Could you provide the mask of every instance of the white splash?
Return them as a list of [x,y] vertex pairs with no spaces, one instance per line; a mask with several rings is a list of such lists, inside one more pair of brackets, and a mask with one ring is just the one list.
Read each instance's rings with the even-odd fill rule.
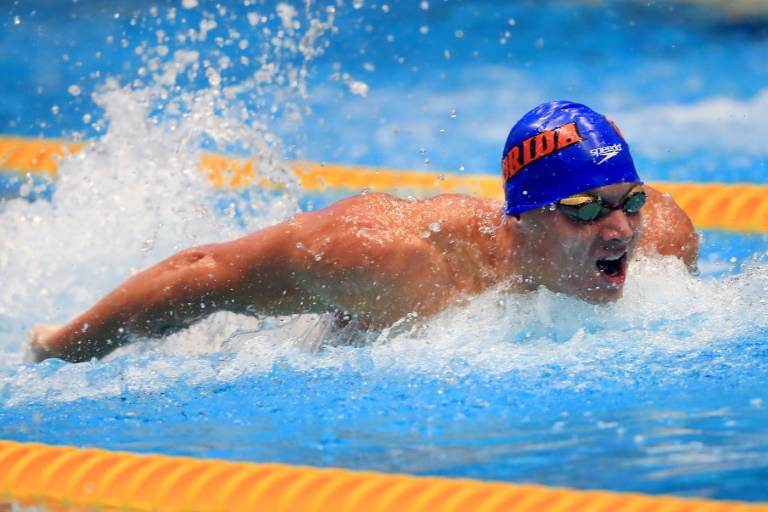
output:
[[[272,67],[266,78],[254,71],[249,79],[229,83],[225,78],[235,65],[200,43],[201,38],[187,39],[187,47],[170,53],[168,46],[140,47],[145,65],[137,71],[140,77],[123,86],[116,78],[106,78],[92,98],[104,113],[92,124],[105,134],[79,153],[61,161],[53,202],[12,200],[0,204],[0,279],[5,286],[0,298],[0,349],[10,354],[0,366],[17,364],[27,330],[37,323],[61,323],[86,308],[127,277],[185,247],[230,239],[283,220],[296,213],[302,192],[292,169],[285,162],[280,138],[267,125],[271,117],[249,109],[254,102],[268,112],[301,112],[311,60],[321,54],[333,25],[333,9],[322,14],[324,21],[313,17],[307,5],[304,31],[294,9],[290,34],[274,34],[262,44],[261,63],[254,63],[256,70]],[[216,152],[253,160],[260,177],[282,186],[282,193],[264,192],[255,187],[241,191],[215,191],[199,168],[203,152]],[[204,19],[206,31],[217,37],[242,38],[226,24],[232,17],[223,12],[220,20]],[[158,43],[171,38],[186,38],[189,30],[173,35],[167,26],[157,34]],[[207,86],[194,85],[200,74],[207,76]],[[247,71],[252,64],[240,63]],[[151,16],[163,16],[156,9]]]

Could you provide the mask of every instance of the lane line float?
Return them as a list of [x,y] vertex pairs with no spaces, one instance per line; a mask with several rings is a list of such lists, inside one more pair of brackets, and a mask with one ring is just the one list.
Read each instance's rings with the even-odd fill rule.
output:
[[768,512],[768,504],[598,491],[584,491],[527,484],[513,484],[472,480],[385,474],[330,468],[323,469],[275,464],[258,464],[154,455],[147,455],[0,440],[0,510],[3,502],[29,506],[41,506],[48,510],[78,510],[82,507],[95,507],[104,511],[221,512],[241,512],[251,510],[318,512],[341,512],[367,510],[371,512],[414,512],[427,510],[437,512],[494,512],[498,511],[535,512],[659,511],[668,512]]
[[[292,165],[302,187],[309,192],[346,191],[351,194],[366,190],[388,192],[398,195],[431,196],[443,193],[463,193],[485,197],[502,198],[500,177],[493,175],[461,175],[449,173],[429,173],[339,164],[329,164],[307,161],[293,161]],[[718,229],[743,232],[768,232],[768,185],[739,183],[735,184],[679,182],[650,182],[651,186],[671,195],[689,216],[698,229]],[[0,138],[0,174],[55,179],[58,173],[59,162],[86,149],[89,143],[44,139],[35,139],[5,136]],[[279,187],[258,173],[258,163],[248,159],[232,158],[215,154],[202,154],[198,170],[206,174],[214,189],[254,186]]]

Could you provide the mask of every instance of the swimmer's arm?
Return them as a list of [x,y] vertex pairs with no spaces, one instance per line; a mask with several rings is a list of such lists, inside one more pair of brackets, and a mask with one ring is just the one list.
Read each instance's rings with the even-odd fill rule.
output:
[[[214,312],[224,310],[240,313],[277,315],[318,312],[340,309],[360,315],[370,326],[389,325],[409,313],[431,314],[441,309],[454,295],[459,285],[440,247],[419,236],[427,227],[414,230],[406,221],[379,220],[392,210],[411,204],[384,195],[368,194],[343,200],[326,209],[298,215],[295,220],[271,227],[234,241],[185,250],[129,279],[91,308],[62,327],[52,331],[40,329],[31,346],[39,360],[54,356],[75,362],[103,356],[137,336],[156,338],[181,329]],[[419,217],[418,212],[410,212],[404,219]]]
[[82,361],[102,356],[138,337],[158,338],[189,326],[198,320],[217,311],[226,310],[240,312],[279,314],[292,311],[298,290],[291,282],[285,251],[287,222],[230,242],[187,249],[130,278],[89,309],[56,330],[46,326],[33,330],[31,348],[37,360],[56,357],[71,361]]
[[679,207],[671,196],[645,185],[644,189],[648,195],[648,200],[643,212],[644,226],[638,252],[642,254],[658,254],[664,256],[675,256],[682,260],[691,272],[696,272],[699,254],[699,238],[690,219],[684,211]]

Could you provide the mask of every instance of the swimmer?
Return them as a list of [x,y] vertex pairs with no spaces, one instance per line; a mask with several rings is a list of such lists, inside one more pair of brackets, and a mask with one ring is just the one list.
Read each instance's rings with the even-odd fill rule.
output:
[[62,326],[39,326],[31,331],[31,348],[37,360],[54,357],[78,362],[101,356],[139,337],[158,338],[185,328],[216,311],[258,315],[340,312],[371,330],[383,329],[407,318],[422,319],[465,302],[467,298],[499,285],[512,293],[523,293],[544,287],[597,305],[619,300],[630,266],[638,255],[678,257],[692,272],[697,267],[698,237],[689,218],[671,198],[641,183],[624,137],[610,120],[581,104],[561,101],[539,105],[512,127],[501,159],[505,201],[450,194],[423,200],[405,200],[382,194],[361,194],[232,241],[186,249],[133,276],[86,311]]

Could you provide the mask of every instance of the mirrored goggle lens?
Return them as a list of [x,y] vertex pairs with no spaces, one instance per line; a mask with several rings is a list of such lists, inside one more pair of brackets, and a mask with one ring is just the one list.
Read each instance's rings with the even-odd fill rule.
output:
[[639,212],[646,202],[647,198],[646,192],[639,191],[632,194],[627,198],[622,206],[622,210],[626,213],[635,213]]
[[[604,207],[597,199],[583,203],[580,205],[572,207],[565,211],[572,214],[571,215],[581,220],[588,221],[594,220],[600,216],[603,213]],[[611,210],[605,209],[607,211]]]
[[638,187],[635,191],[631,191],[629,195],[620,206],[613,207],[609,206],[601,199],[597,198],[588,199],[579,204],[569,204],[565,201],[572,201],[577,198],[569,198],[562,201],[559,206],[562,211],[572,217],[584,221],[591,221],[603,216],[608,215],[612,210],[621,208],[624,213],[631,214],[639,212],[646,202],[647,196],[645,192]]

